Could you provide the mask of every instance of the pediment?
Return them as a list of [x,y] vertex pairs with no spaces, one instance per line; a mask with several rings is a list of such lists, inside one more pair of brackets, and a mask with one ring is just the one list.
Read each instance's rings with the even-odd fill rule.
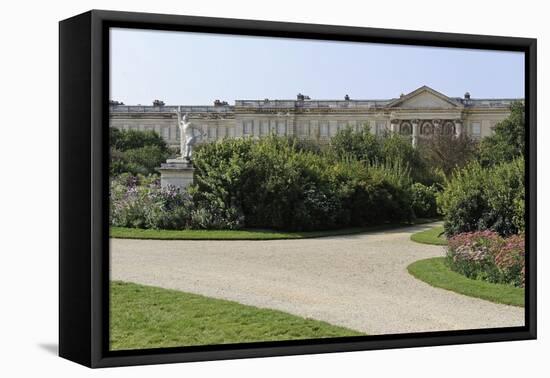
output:
[[428,87],[424,86],[414,91],[391,102],[388,106],[392,108],[413,109],[455,109],[463,106],[462,104]]

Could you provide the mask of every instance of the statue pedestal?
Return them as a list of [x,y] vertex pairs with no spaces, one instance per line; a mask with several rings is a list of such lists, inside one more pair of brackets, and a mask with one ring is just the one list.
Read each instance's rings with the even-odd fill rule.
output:
[[189,160],[179,158],[177,159],[169,159],[164,163],[161,166],[159,170],[161,174],[161,187],[165,188],[170,185],[179,188],[180,190],[184,190],[193,183],[193,178],[194,168],[192,164]]

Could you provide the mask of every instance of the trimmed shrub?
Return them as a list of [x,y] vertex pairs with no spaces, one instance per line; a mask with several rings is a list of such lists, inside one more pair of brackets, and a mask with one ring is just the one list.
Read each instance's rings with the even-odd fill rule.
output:
[[456,172],[448,182],[445,189],[438,198],[438,205],[445,218],[445,230],[447,235],[454,235],[459,233],[490,229],[504,236],[520,233],[524,230],[525,208],[524,161],[522,157],[511,162],[484,169],[478,162],[473,162],[463,169]]
[[452,270],[464,275],[469,278],[483,280],[494,283],[509,284],[520,287],[524,286],[525,266],[525,239],[523,233],[506,238],[501,237],[498,233],[486,230],[455,235],[448,240],[447,256],[446,260],[448,265]]

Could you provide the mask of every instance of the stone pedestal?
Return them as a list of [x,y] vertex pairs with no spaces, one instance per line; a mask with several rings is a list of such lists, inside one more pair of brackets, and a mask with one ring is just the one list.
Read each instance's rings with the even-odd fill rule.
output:
[[191,162],[187,160],[179,158],[180,159],[168,159],[167,162],[162,164],[159,170],[161,174],[161,187],[174,186],[182,190],[184,190],[193,183],[193,178],[194,168]]

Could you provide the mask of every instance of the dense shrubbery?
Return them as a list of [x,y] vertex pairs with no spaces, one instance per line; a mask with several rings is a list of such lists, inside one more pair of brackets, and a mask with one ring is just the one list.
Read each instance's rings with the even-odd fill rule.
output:
[[419,149],[413,147],[410,138],[397,134],[389,134],[381,140],[382,148],[381,146],[382,158],[385,161],[394,162],[398,161],[409,169],[412,180],[426,185],[439,184],[443,182],[442,176],[428,164],[426,160],[422,155]]
[[335,157],[335,161],[350,158],[369,163],[393,164],[398,163],[404,168],[408,169],[412,180],[418,182],[429,185],[435,182],[441,181],[438,174],[433,171],[421,154],[419,150],[413,147],[410,138],[397,134],[388,134],[381,138],[371,133],[369,126],[364,126],[359,132],[350,127],[340,130],[331,140],[327,152]]
[[524,286],[525,242],[525,164],[523,156],[525,145],[525,128],[523,103],[514,103],[510,116],[495,127],[493,136],[483,139],[479,146],[478,159],[470,163],[460,170],[455,170],[445,184],[445,189],[438,197],[438,205],[445,218],[445,232],[449,237],[447,262],[451,269],[471,278],[520,286]]
[[242,217],[234,213],[220,213],[217,209],[210,206],[196,206],[188,194],[172,187],[168,188],[160,188],[158,177],[133,176],[126,173],[111,180],[110,191],[111,208],[110,221],[111,225],[115,226],[137,228],[168,229],[183,229],[187,228],[204,229],[232,229],[239,228],[242,223]]
[[412,218],[409,174],[400,163],[377,163],[358,160],[349,154],[335,159],[333,153],[315,153],[302,148],[291,140],[275,137],[270,137],[257,141],[249,139],[227,140],[202,146],[195,155],[195,185],[191,192],[196,203],[215,203],[218,208],[225,209],[237,208],[244,214],[246,226],[294,230],[306,230],[365,225],[404,221]]
[[448,239],[447,263],[451,269],[470,278],[483,280],[494,283],[511,284],[515,286],[524,286],[525,272],[525,239],[523,234],[515,235],[505,238],[501,237],[498,233],[486,230],[456,235]]
[[117,175],[123,173],[130,173],[134,175],[141,174],[146,175],[155,173],[157,168],[170,156],[171,152],[166,144],[160,135],[153,131],[121,130],[111,127],[110,132],[111,159],[110,170],[111,175]]
[[330,139],[330,149],[339,159],[346,158],[352,158],[357,160],[370,162],[372,163],[382,161],[381,142],[370,130],[369,126],[363,126],[358,132],[351,127],[348,127],[341,130],[334,136]]
[[496,125],[492,136],[484,138],[481,142],[479,153],[479,160],[482,166],[493,166],[505,162],[509,162],[519,157],[524,156],[525,148],[525,121],[524,104],[520,102],[514,102],[511,107],[511,113],[509,117]]
[[412,202],[412,208],[416,216],[422,218],[429,218],[438,216],[436,198],[438,194],[438,189],[433,185],[431,186],[427,186],[420,183],[414,183],[411,188]]
[[479,163],[473,162],[462,170],[456,172],[448,182],[444,191],[438,198],[440,208],[445,217],[445,230],[447,235],[454,235],[459,233],[490,229],[504,236],[519,233],[524,230],[525,206],[524,161],[522,157],[513,161],[484,169]]
[[407,221],[417,217],[435,217],[438,210],[445,216],[445,230],[447,235],[490,229],[506,237],[524,231],[524,162],[521,154],[524,147],[523,106],[515,103],[510,118],[498,124],[493,137],[487,138],[482,142],[478,161],[471,162],[476,144],[467,138],[442,135],[427,140],[417,149],[412,147],[409,139],[394,133],[378,139],[366,126],[359,131],[349,128],[339,131],[324,148],[309,141],[271,136],[260,140],[246,139],[228,139],[199,146],[194,156],[195,183],[186,194],[160,189],[158,183],[142,179],[137,183],[122,185],[125,173],[147,175],[156,173],[156,169],[170,155],[170,151],[160,136],[154,132],[126,131],[111,128],[111,175],[121,177],[113,180],[112,199],[115,205],[112,214],[113,224],[149,228],[218,228],[259,227],[293,230],[312,230]]

